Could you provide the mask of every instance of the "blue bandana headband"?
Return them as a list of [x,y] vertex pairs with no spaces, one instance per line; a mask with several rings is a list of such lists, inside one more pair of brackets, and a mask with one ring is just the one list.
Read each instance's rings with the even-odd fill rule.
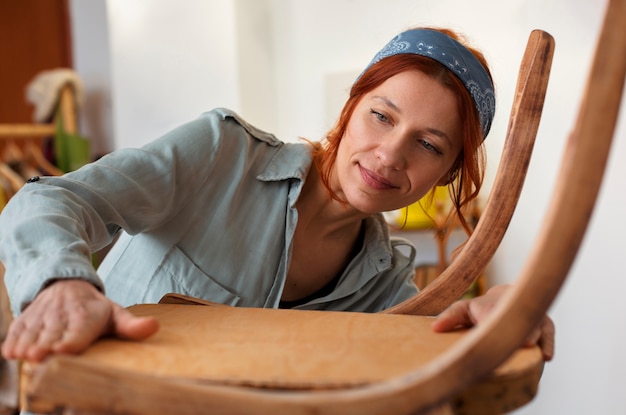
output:
[[494,87],[486,70],[477,58],[463,45],[442,32],[429,29],[413,29],[399,34],[386,45],[383,49],[379,51],[368,65],[364,72],[377,62],[389,56],[400,54],[416,54],[430,58],[442,64],[450,70],[461,80],[473,99],[480,118],[481,125],[485,138],[489,132],[495,113],[495,98]]

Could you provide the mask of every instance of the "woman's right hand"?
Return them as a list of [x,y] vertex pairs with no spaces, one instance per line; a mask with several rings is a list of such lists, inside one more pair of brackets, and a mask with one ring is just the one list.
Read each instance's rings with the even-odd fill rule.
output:
[[150,317],[137,317],[122,307],[109,300],[89,282],[82,280],[58,280],[40,292],[32,303],[11,324],[2,347],[2,354],[5,359],[18,359],[32,361],[40,361],[48,355],[56,353],[78,353],[84,350],[97,339],[105,335],[113,335],[117,337],[134,340],[143,340],[158,331],[158,321]]

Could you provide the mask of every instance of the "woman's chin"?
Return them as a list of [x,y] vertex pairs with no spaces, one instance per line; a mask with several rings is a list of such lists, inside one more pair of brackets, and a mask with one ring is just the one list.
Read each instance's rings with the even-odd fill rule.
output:
[[375,202],[370,200],[363,200],[363,198],[353,198],[352,200],[348,199],[348,204],[354,209],[364,214],[370,215],[371,214],[376,214],[396,209],[387,204],[383,204],[379,202]]

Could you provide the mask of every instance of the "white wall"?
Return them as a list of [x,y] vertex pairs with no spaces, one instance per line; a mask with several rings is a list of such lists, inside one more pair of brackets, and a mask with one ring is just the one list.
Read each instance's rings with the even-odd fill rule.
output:
[[[112,109],[116,147],[140,144],[214,106],[229,106],[287,141],[302,136],[317,140],[329,128],[327,86],[334,81],[347,82],[345,74],[358,73],[382,45],[400,30],[417,25],[451,26],[465,33],[488,55],[498,88],[498,113],[487,143],[490,161],[487,183],[492,180],[504,138],[518,66],[530,31],[540,27],[555,36],[557,46],[544,113],[525,189],[509,231],[491,267],[494,282],[514,281],[533,245],[550,198],[565,140],[573,124],[605,6],[605,0],[496,0],[456,1],[396,0],[390,1],[356,0],[184,0],[173,2],[162,0],[103,0],[108,7],[112,90]],[[626,407],[623,376],[626,372],[626,338],[621,317],[626,314],[624,267],[626,224],[626,164],[626,135],[623,110],[607,175],[587,237],[567,283],[550,312],[557,325],[557,355],[546,367],[537,399],[516,414],[622,414]],[[81,10],[75,21],[91,18],[88,11],[72,2],[73,11]],[[99,53],[82,49],[79,54]]]
[[73,37],[72,44],[74,69],[79,73],[83,82],[84,96],[83,106],[79,112],[79,119],[80,133],[91,140],[91,150],[94,155],[100,155],[110,151],[114,148],[113,135],[113,121],[111,95],[111,85],[109,43],[109,31],[105,0],[71,0],[70,18]]
[[235,24],[235,9],[232,1],[183,0],[179,1],[157,0],[107,0],[110,33],[113,89],[114,135],[116,146],[138,146],[197,116],[202,112],[215,106],[238,107],[238,71]]

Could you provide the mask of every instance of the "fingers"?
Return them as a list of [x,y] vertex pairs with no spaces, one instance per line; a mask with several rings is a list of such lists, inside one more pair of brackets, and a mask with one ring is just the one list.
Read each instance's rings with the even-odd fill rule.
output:
[[39,361],[51,353],[74,353],[82,351],[95,340],[104,334],[111,325],[112,313],[112,303],[107,299],[90,283],[80,280],[62,280],[54,283],[40,292],[33,302],[11,324],[2,348],[2,353],[5,358]]
[[20,316],[11,324],[2,348],[2,354],[7,359],[21,359],[33,361],[40,361],[54,349],[62,339],[65,327],[65,323],[62,319],[48,318],[40,320]]
[[432,324],[432,329],[436,332],[445,332],[453,330],[460,327],[467,327],[476,324],[470,312],[470,303],[467,299],[462,301],[459,301],[453,304],[439,315]]
[[154,334],[159,329],[158,321],[152,317],[139,317],[135,316],[129,311],[114,303],[113,312],[113,323],[112,334],[119,337],[131,340],[142,340]]
[[539,344],[542,350],[544,358],[547,362],[553,359],[555,351],[555,327],[554,323],[550,318],[546,318],[546,323],[544,323],[543,335],[542,336]]
[[36,333],[27,330],[27,328],[23,325],[21,321],[17,320],[11,323],[9,330],[2,345],[2,354],[4,358],[8,360],[21,358],[30,352],[28,351],[29,345],[35,341],[37,337]]
[[505,285],[495,286],[488,290],[484,295],[471,299],[458,301],[450,306],[450,307],[440,314],[433,324],[433,330],[438,332],[449,331],[461,327],[470,327],[476,325],[490,314],[495,305],[503,294],[510,287]]
[[549,361],[553,359],[555,350],[555,326],[552,320],[546,316],[539,327],[535,329],[527,339],[525,344],[528,346],[538,345],[541,349],[544,360]]
[[108,334],[132,340],[143,340],[158,331],[158,321],[151,317],[137,317],[124,308],[101,297],[96,297],[95,301],[91,299],[85,303],[81,302],[63,302],[63,307],[52,307],[48,302],[42,308],[43,301],[31,304],[24,312],[12,322],[2,347],[2,354],[5,359],[17,359],[33,361],[40,361],[51,353],[78,353],[84,350],[94,341],[103,335]]

